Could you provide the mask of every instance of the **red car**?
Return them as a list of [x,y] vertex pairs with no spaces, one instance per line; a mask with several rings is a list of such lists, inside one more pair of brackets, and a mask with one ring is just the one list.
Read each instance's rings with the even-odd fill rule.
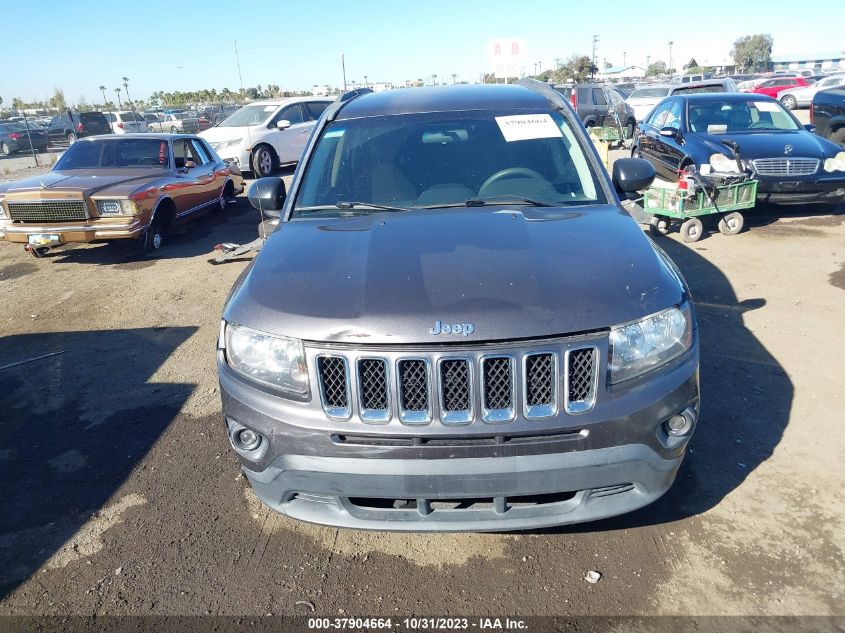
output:
[[212,127],[212,122],[207,118],[203,116],[198,116],[197,118],[199,131],[203,131]]
[[776,98],[780,91],[790,88],[807,86],[814,82],[803,77],[774,77],[758,84],[750,91],[753,93],[762,94]]

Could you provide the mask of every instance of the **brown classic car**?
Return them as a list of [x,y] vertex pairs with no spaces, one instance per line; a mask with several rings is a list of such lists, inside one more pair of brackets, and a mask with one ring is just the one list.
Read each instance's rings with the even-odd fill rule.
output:
[[244,189],[243,179],[237,167],[222,161],[204,139],[185,135],[142,133],[81,138],[63,154],[50,173],[18,181],[0,184],[0,239],[21,243],[34,255],[41,256],[49,249],[65,243],[121,239],[140,239],[145,249],[154,250],[162,246],[162,234],[171,224],[189,220],[201,212],[215,208],[224,209],[229,201]]

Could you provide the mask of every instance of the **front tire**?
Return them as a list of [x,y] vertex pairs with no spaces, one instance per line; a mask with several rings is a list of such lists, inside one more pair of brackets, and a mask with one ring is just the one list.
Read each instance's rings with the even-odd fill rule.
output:
[[72,145],[76,142],[77,138],[76,134],[72,132],[71,132],[67,134],[66,139],[68,146]]
[[792,95],[786,95],[780,99],[780,101],[784,108],[788,110],[793,110],[797,108],[797,102],[796,98]]
[[172,133],[177,133],[177,129],[176,126],[171,126],[170,131]]
[[635,126],[635,122],[633,120],[629,120],[626,125],[627,138],[623,140],[632,140],[634,135]]
[[145,234],[143,242],[143,247],[144,251],[151,253],[160,249],[163,243],[162,228],[161,223],[154,221],[148,228]]
[[11,149],[8,144],[4,142],[0,147],[0,155],[5,156],[10,156],[12,152],[11,153]]
[[680,231],[683,241],[689,243],[697,242],[701,237],[703,233],[703,224],[701,220],[697,218],[690,218],[682,223]]
[[275,162],[275,158],[272,149],[266,145],[259,145],[253,153],[252,160],[252,171],[256,178],[266,177],[272,174]]

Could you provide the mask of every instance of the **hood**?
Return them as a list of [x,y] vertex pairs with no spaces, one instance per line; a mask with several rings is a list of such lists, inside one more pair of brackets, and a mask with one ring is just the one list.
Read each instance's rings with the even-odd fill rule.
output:
[[202,131],[199,135],[210,143],[215,143],[233,140],[241,140],[247,137],[248,133],[256,134],[255,128],[258,127],[260,132],[263,126],[239,126],[237,127],[212,127],[206,130]]
[[[684,293],[674,274],[669,272],[638,225],[618,207],[608,206],[581,211],[526,208],[520,211],[499,208],[426,210],[368,215],[351,218],[300,220],[285,223],[270,237],[226,306],[224,319],[262,331],[310,340],[365,344],[454,343],[541,337],[595,330],[636,319],[678,303]],[[473,323],[474,331],[467,336],[431,335],[435,323]]]
[[[720,142],[723,140],[732,140],[739,144],[741,157],[748,160],[760,158],[805,157],[822,159],[837,152],[831,153],[830,143],[803,129],[794,131],[778,132],[731,133],[714,135],[710,134],[702,134],[701,138],[704,143],[713,153],[720,152],[732,158],[732,152]],[[792,151],[787,154],[784,148],[788,145],[792,146]]]
[[140,169],[127,173],[126,169],[116,170],[103,169],[97,171],[95,176],[91,170],[77,170],[55,171],[21,180],[13,181],[0,186],[0,190],[7,196],[18,193],[41,192],[44,198],[59,192],[66,193],[70,192],[77,193],[96,194],[106,189],[128,185],[129,191],[135,186],[153,179],[163,177],[162,170],[158,169],[154,170]]

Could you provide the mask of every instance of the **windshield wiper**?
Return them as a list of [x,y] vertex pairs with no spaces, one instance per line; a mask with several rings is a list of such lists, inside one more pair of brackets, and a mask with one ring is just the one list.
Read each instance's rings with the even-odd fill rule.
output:
[[550,203],[516,195],[505,194],[495,196],[482,198],[470,199],[465,201],[465,206],[470,207],[484,206],[492,204],[506,204],[509,202],[526,205],[541,207],[546,207],[555,206]]
[[339,209],[345,210],[350,209],[362,209],[377,210],[393,212],[398,212],[411,211],[411,209],[405,207],[377,204],[377,203],[354,201],[339,201],[334,205]]

